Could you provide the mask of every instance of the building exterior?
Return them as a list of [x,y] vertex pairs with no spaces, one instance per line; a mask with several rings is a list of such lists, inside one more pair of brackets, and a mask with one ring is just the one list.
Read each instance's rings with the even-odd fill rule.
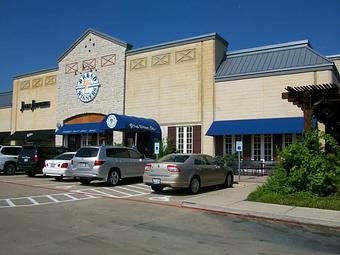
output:
[[0,93],[0,139],[0,145],[8,145],[10,142],[10,138],[9,140],[10,135],[11,123],[12,100],[12,92],[3,92],[5,93]]
[[59,58],[57,67],[14,77],[12,104],[11,110],[0,110],[7,123],[1,123],[0,132],[10,132],[12,143],[37,142],[43,144],[63,145],[75,149],[85,145],[112,144],[136,145],[140,151],[153,151],[152,145],[155,141],[168,138],[173,140],[179,153],[197,153],[201,152],[213,155],[221,155],[235,152],[235,141],[243,141],[243,158],[251,160],[275,160],[277,150],[301,138],[303,130],[303,114],[301,110],[281,99],[281,94],[287,86],[326,83],[339,83],[339,74],[336,68],[338,57],[328,58],[316,52],[307,41],[300,41],[232,52],[228,52],[228,42],[215,33],[174,41],[133,50],[131,45],[120,40],[91,29],[89,29],[70,46]]

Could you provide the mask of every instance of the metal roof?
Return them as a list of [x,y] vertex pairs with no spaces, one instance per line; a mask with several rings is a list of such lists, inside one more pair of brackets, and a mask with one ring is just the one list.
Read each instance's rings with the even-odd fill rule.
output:
[[129,44],[118,39],[108,35],[95,30],[91,28],[89,28],[62,54],[58,59],[58,63],[59,62],[80,43],[87,35],[91,33],[102,38],[117,44],[128,49],[132,48],[132,45]]
[[216,81],[231,80],[257,77],[266,76],[289,73],[295,73],[308,71],[332,69],[334,64],[330,60],[313,50],[307,40],[300,41],[274,45],[231,52],[227,52],[226,56],[220,65],[215,76]]
[[163,43],[149,46],[140,48],[138,49],[132,49],[126,52],[126,55],[131,55],[148,52],[150,51],[162,49],[170,47],[178,46],[207,40],[213,39],[217,39],[223,42],[226,46],[227,47],[228,46],[228,42],[222,37],[218,34],[214,32],[214,33],[205,34],[193,37],[177,40]]
[[7,91],[9,92],[1,92],[0,95],[0,108],[8,108],[12,106],[12,98],[13,92],[11,91]]

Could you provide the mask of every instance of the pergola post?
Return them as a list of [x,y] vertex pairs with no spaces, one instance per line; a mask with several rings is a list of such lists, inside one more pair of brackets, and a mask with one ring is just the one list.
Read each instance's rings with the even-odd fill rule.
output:
[[304,132],[306,132],[310,130],[312,125],[312,116],[313,112],[312,107],[311,96],[309,92],[303,94],[303,103],[302,108],[304,116]]

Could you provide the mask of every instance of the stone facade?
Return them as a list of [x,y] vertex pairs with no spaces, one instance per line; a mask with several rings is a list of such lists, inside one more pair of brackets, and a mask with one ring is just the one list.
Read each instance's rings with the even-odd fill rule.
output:
[[[126,47],[122,46],[90,32],[85,34],[81,41],[78,41],[74,47],[59,61],[58,65],[59,69],[58,74],[58,91],[57,100],[58,104],[57,108],[56,119],[57,123],[63,124],[64,120],[80,114],[93,113],[109,114],[113,112],[120,114],[124,114],[124,100],[125,66],[125,55]],[[91,71],[97,75],[100,85],[98,93],[94,99],[90,103],[85,103],[80,100],[76,93],[76,85],[82,74]],[[121,142],[121,138],[116,136],[117,142]]]

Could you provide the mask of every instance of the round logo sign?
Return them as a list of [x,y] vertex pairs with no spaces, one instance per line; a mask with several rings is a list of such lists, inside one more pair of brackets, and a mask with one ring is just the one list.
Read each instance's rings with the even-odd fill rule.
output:
[[93,72],[89,72],[82,74],[79,80],[78,81],[76,88],[76,93],[78,97],[82,102],[86,103],[90,102],[97,96],[99,89],[100,86],[99,81],[97,75]]
[[117,119],[115,115],[109,115],[107,118],[106,123],[108,127],[113,129],[116,125],[117,123]]

